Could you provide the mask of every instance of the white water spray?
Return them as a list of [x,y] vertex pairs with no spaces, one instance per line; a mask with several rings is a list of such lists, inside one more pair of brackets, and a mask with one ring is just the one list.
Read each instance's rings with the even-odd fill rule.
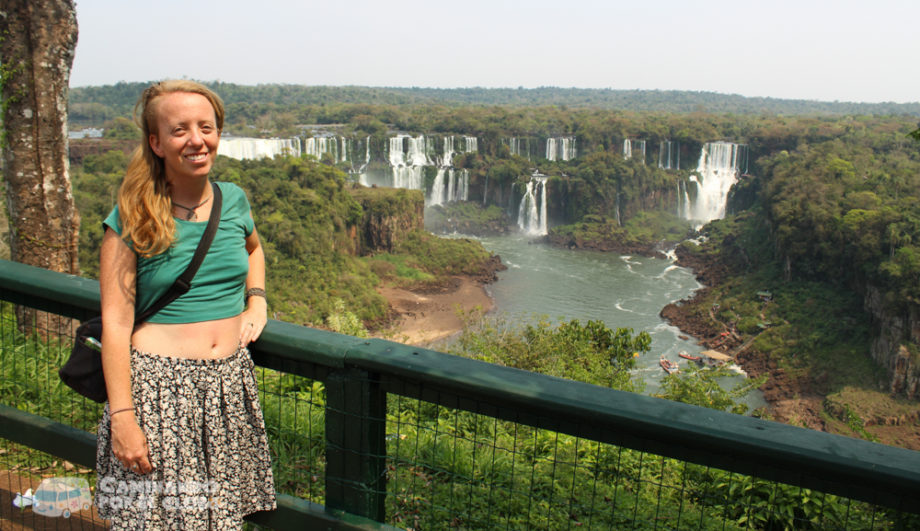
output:
[[623,148],[623,153],[624,159],[632,159],[635,151],[636,157],[641,152],[641,162],[644,163],[646,154],[646,140],[633,140],[626,138],[628,139],[624,139]]
[[683,192],[685,207],[681,213],[682,217],[692,221],[699,227],[712,220],[724,218],[729,190],[737,182],[739,173],[739,163],[748,146],[727,142],[713,142],[704,144],[696,172],[690,176],[689,181],[695,188],[696,193],[692,200],[686,186]]
[[568,137],[551,137],[546,139],[545,158],[550,161],[555,161],[559,160],[564,161],[572,160],[576,157],[575,138],[573,135]]
[[288,155],[297,157],[301,156],[301,144],[299,138],[288,138],[284,139],[276,138],[267,139],[239,137],[225,137],[220,140],[218,147],[218,154],[239,160],[266,158],[272,158],[277,155]]
[[679,170],[679,143],[672,141],[661,141],[659,149],[658,167],[662,169],[670,169]]
[[518,226],[521,231],[530,236],[540,236],[548,234],[547,221],[547,203],[546,176],[535,174],[527,184],[519,207],[518,220]]

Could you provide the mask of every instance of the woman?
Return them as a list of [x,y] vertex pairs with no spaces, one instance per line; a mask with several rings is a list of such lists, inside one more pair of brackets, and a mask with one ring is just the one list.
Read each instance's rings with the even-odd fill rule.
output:
[[113,529],[239,529],[244,515],[276,507],[268,446],[247,344],[258,338],[267,321],[264,256],[244,192],[232,183],[218,183],[223,200],[219,228],[189,291],[136,327],[133,317],[162,295],[187,266],[209,219],[213,193],[208,175],[216,157],[224,116],[221,98],[202,85],[185,80],[160,82],[145,89],[134,112],[144,139],[133,156],[118,194],[118,205],[106,219],[100,258],[100,282],[103,324],[102,357],[108,400],[98,431],[96,504],[102,517],[112,520]]

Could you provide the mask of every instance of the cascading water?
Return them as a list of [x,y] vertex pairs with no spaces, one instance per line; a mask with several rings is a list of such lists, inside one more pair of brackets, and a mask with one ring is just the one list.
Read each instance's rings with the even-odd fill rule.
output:
[[305,139],[304,144],[304,153],[320,159],[327,153],[331,153],[334,163],[340,163],[348,161],[347,139],[343,137],[331,136],[317,136]]
[[555,161],[559,160],[564,161],[573,160],[576,156],[575,139],[574,135],[569,137],[551,137],[546,139],[545,158],[550,161]]
[[[433,206],[455,201],[464,201],[468,199],[469,183],[469,172],[465,169],[457,170],[452,167],[452,161],[456,151],[456,137],[448,136],[443,138],[443,150],[440,157],[436,157],[439,168],[426,201],[426,206]],[[478,140],[474,137],[464,136],[462,140],[462,153],[478,151]]]
[[288,155],[297,157],[301,156],[301,144],[299,138],[290,138],[284,139],[274,138],[268,139],[225,136],[221,138],[218,148],[218,154],[239,160],[266,158],[272,158],[277,155]]
[[432,164],[427,157],[426,140],[424,136],[413,137],[408,135],[398,135],[389,139],[388,159],[392,170],[392,186],[396,188],[416,189],[423,190],[423,179],[424,167]]
[[729,190],[737,182],[739,173],[739,161],[746,158],[747,146],[728,142],[713,142],[704,144],[696,172],[690,176],[689,181],[695,188],[695,196],[691,197],[688,189],[690,185],[685,185],[682,195],[683,207],[679,213],[683,218],[693,221],[698,228],[710,221],[724,217]]
[[548,234],[547,221],[547,194],[546,185],[547,177],[539,174],[534,174],[527,184],[519,206],[518,219],[518,228],[527,235],[540,236]]
[[439,168],[432,187],[431,193],[426,202],[426,206],[440,205],[448,202],[459,201],[465,201],[468,199],[469,181],[469,171],[465,169],[456,170],[456,169],[443,167]]
[[534,154],[532,139],[525,137],[524,138],[518,137],[512,137],[502,140],[502,143],[508,146],[510,154],[523,157],[529,160],[533,160]]
[[645,163],[646,149],[646,140],[632,140],[628,139],[624,139],[623,148],[623,153],[624,159],[629,159],[633,158],[634,154],[633,152],[641,153],[641,162]]
[[672,141],[661,141],[659,151],[658,167],[662,169],[670,169],[679,170],[679,143]]

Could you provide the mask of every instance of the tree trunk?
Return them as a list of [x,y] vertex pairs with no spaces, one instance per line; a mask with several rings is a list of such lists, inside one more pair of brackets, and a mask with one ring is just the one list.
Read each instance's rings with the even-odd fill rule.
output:
[[[3,124],[2,146],[10,235],[10,253],[12,260],[56,271],[74,274],[79,272],[78,253],[79,215],[75,209],[69,174],[67,124],[68,85],[77,39],[77,24],[73,0],[2,0],[0,7],[0,92]],[[71,333],[72,320],[57,315],[19,307],[16,312],[20,329],[25,332],[37,332],[44,336]]]
[[67,104],[69,79],[77,38],[76,15],[73,0],[4,0],[0,9],[0,80],[3,105],[3,157],[10,230],[11,259],[51,270],[75,274],[79,272],[77,247],[80,215],[75,210],[69,174],[67,127]]

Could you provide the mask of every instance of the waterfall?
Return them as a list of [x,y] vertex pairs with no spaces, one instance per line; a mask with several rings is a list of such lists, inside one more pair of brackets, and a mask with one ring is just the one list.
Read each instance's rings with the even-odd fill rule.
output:
[[[449,202],[468,200],[469,184],[469,171],[465,169],[457,170],[452,167],[452,160],[456,152],[456,140],[454,136],[445,136],[443,140],[443,148],[441,156],[437,158],[438,171],[426,200],[426,206],[440,205]],[[478,151],[478,141],[476,137],[463,136],[462,153]]]
[[646,153],[646,140],[632,140],[625,138],[623,145],[623,153],[624,159],[631,159],[633,156],[634,149],[642,155],[641,160],[644,164]]
[[522,232],[532,236],[540,236],[548,234],[547,223],[547,196],[546,185],[547,177],[539,174],[534,174],[526,185],[525,191],[520,203],[518,215],[518,226]]
[[438,169],[431,191],[426,202],[426,206],[440,205],[448,202],[463,201],[468,200],[469,192],[469,171],[466,169],[456,169],[443,167]]
[[463,201],[467,201],[469,197],[469,171],[466,169],[462,169],[451,173],[457,173],[455,191],[455,195],[453,199],[449,198],[448,200]]
[[661,141],[659,151],[658,167],[662,169],[670,169],[679,170],[679,143],[672,141]]
[[730,189],[738,180],[739,170],[739,160],[746,157],[747,146],[728,142],[713,142],[704,144],[696,172],[690,176],[689,180],[695,187],[696,193],[691,202],[687,189],[684,193],[687,198],[687,207],[684,213],[684,218],[698,223],[698,227],[714,219],[721,219],[725,214],[727,197]]
[[432,189],[428,199],[426,202],[427,206],[439,205],[444,203],[445,173],[447,172],[447,168],[439,168],[432,186]]
[[416,189],[423,190],[423,177],[424,167],[430,165],[427,155],[425,136],[412,137],[408,135],[397,135],[389,139],[388,159],[392,170],[392,186],[396,188]]
[[440,161],[438,165],[442,167],[446,167],[451,166],[453,157],[455,153],[454,146],[454,136],[448,136],[443,138],[443,154]]
[[370,139],[371,139],[370,135],[368,135],[365,140],[365,160],[364,167],[365,167],[369,164],[371,159],[370,144]]
[[287,155],[299,157],[301,153],[301,146],[299,137],[283,139],[275,138],[268,139],[224,136],[218,144],[218,154],[239,160],[249,159],[272,158],[278,155]]
[[691,202],[686,183],[683,181],[678,181],[677,186],[677,217],[683,219],[689,219],[689,215],[691,207]]
[[469,171],[466,169],[457,170],[452,168],[443,167],[438,169],[431,191],[426,201],[426,206],[440,205],[448,202],[463,201],[467,201],[469,194]]
[[533,153],[531,145],[531,139],[529,138],[510,137],[510,138],[502,140],[502,143],[508,146],[510,154],[523,157],[529,160],[533,160]]
[[557,160],[566,161],[576,158],[575,140],[574,136],[568,137],[551,137],[546,139],[545,158],[550,161],[555,161]]
[[322,159],[323,155],[331,152],[334,163],[340,163],[348,161],[347,150],[347,141],[345,137],[329,136],[315,136],[304,140],[304,153],[313,156],[318,159]]

